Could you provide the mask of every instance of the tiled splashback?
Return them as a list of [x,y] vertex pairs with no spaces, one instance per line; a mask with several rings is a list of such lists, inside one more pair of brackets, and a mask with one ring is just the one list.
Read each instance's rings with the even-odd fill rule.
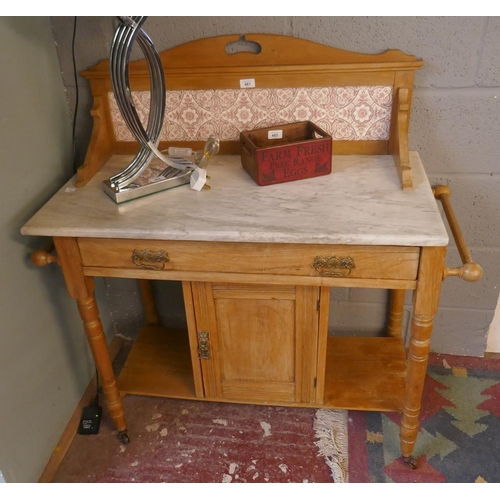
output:
[[[301,121],[312,121],[336,140],[388,140],[389,136],[393,89],[391,86],[361,86],[357,87],[319,87],[297,88],[195,90],[167,91],[166,108],[161,140],[168,141],[205,141],[210,134],[215,134],[223,141],[237,141],[241,131],[274,126]],[[109,93],[110,108],[116,139],[120,142],[131,142],[135,140],[124,121],[115,101],[113,93]],[[146,124],[149,111],[149,91],[133,92],[134,104],[142,123]]]

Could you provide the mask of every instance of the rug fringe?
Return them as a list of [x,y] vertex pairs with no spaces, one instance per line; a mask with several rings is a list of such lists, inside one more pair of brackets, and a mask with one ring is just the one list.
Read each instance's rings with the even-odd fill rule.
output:
[[318,456],[323,456],[332,473],[332,477],[335,483],[348,483],[348,436],[347,425],[348,411],[342,410],[318,409],[316,413],[314,424],[315,435],[318,440],[315,444],[319,447]]

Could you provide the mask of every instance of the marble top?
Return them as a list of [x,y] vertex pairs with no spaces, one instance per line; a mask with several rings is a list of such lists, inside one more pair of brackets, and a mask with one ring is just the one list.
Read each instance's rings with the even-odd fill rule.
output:
[[20,232],[25,235],[48,236],[210,241],[306,243],[368,245],[447,246],[448,236],[418,153],[410,152],[414,186],[412,191],[402,191],[393,157],[388,155],[349,155],[332,157],[332,173],[326,176],[267,186],[258,186],[242,167],[240,157],[218,155],[210,160],[209,171],[211,189],[197,192],[186,185],[118,205],[103,192],[102,181],[125,167],[132,156],[114,156],[84,188],[74,188],[74,177],[26,223]]

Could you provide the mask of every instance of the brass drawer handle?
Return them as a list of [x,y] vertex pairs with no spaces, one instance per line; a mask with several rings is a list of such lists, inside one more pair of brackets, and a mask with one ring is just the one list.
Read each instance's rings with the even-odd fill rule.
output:
[[170,261],[168,254],[164,251],[140,250],[134,249],[132,255],[132,261],[135,266],[142,269],[159,270],[164,269],[165,263]]
[[312,265],[316,272],[322,276],[346,277],[350,275],[352,269],[356,267],[354,261],[350,256],[344,257],[336,257],[338,256],[326,257],[316,256]]
[[468,282],[474,282],[480,280],[483,274],[483,270],[481,266],[473,260],[462,233],[450,202],[449,200],[451,193],[449,186],[440,185],[433,188],[433,195],[442,203],[443,209],[460,255],[463,265],[458,267],[449,267],[445,266],[443,273],[443,280],[450,276],[457,276]]

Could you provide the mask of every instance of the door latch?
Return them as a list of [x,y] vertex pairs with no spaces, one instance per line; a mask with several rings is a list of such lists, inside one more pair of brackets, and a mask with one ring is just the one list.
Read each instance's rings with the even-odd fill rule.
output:
[[200,359],[210,359],[211,357],[210,348],[209,333],[206,331],[197,331],[198,347],[198,355]]

